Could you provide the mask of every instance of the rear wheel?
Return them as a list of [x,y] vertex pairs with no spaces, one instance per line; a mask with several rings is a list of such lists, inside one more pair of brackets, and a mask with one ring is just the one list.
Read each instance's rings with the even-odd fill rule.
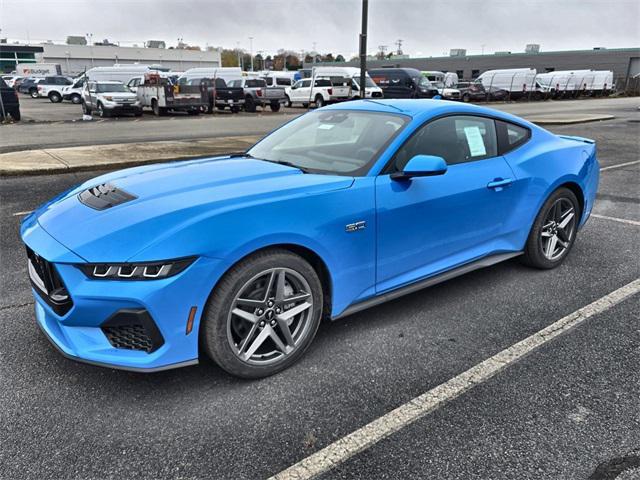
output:
[[317,95],[314,102],[316,107],[318,108],[322,108],[325,104],[324,98],[320,95]]
[[158,116],[162,116],[166,113],[166,109],[160,107],[158,102],[157,99],[153,99],[151,105],[154,115]]
[[256,105],[254,100],[252,96],[247,96],[245,100],[245,111],[249,112],[253,112],[252,113],[256,111]]
[[276,112],[278,112],[280,109],[280,103],[276,101],[272,101],[270,104],[270,107],[271,111]]
[[257,253],[234,266],[221,280],[210,298],[203,316],[202,340],[207,353],[221,368],[234,375],[247,378],[259,378],[274,374],[290,366],[301,357],[312,341],[319,325],[322,312],[322,286],[314,269],[301,257],[288,251],[277,249]]
[[579,203],[574,193],[569,189],[562,187],[554,192],[544,204],[535,220],[527,241],[523,258],[524,263],[530,266],[543,269],[549,269],[554,268],[561,264],[568,254],[576,239],[578,223],[581,213]]

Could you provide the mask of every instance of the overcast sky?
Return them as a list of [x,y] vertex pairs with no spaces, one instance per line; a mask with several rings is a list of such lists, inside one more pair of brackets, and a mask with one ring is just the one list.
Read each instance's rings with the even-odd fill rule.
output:
[[[310,51],[315,46],[320,53],[342,54],[348,58],[357,53],[360,27],[361,0],[111,0],[0,0],[0,37],[34,43],[52,40],[56,43],[64,43],[66,36],[92,33],[94,41],[108,39],[126,46],[152,39],[164,40],[171,46],[181,36],[187,44],[218,46],[249,49],[249,36],[254,37],[252,50],[272,54],[281,48]],[[402,38],[404,52],[414,56],[441,56],[453,48],[466,48],[469,54],[491,53],[497,50],[522,51],[526,43],[539,43],[543,51],[610,47],[640,47],[640,0],[369,0],[369,53],[374,53],[381,44],[395,50],[395,42]]]

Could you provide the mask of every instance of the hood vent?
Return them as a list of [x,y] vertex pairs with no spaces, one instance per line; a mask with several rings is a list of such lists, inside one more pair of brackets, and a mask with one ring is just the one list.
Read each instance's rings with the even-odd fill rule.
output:
[[109,183],[102,184],[92,187],[82,192],[78,196],[80,202],[96,210],[104,210],[123,203],[136,199],[137,197]]

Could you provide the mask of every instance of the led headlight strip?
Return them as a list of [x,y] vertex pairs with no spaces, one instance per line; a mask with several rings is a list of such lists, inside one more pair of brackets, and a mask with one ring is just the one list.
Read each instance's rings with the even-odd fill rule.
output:
[[92,279],[115,280],[148,280],[161,279],[173,276],[185,270],[195,259],[195,257],[186,258],[156,262],[124,263],[96,264],[83,264],[77,265],[85,274],[88,277]]

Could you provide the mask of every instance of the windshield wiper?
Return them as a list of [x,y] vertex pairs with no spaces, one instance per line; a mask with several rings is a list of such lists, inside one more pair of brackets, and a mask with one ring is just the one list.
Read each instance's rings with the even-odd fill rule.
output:
[[250,154],[246,152],[239,152],[235,153],[231,153],[227,155],[231,158],[255,158]]
[[250,154],[246,152],[241,152],[237,153],[228,154],[230,158],[247,158],[254,159],[287,166],[295,168],[300,170],[304,173],[309,173],[309,170],[305,168],[288,161],[282,161],[274,160],[259,158],[255,157]]

